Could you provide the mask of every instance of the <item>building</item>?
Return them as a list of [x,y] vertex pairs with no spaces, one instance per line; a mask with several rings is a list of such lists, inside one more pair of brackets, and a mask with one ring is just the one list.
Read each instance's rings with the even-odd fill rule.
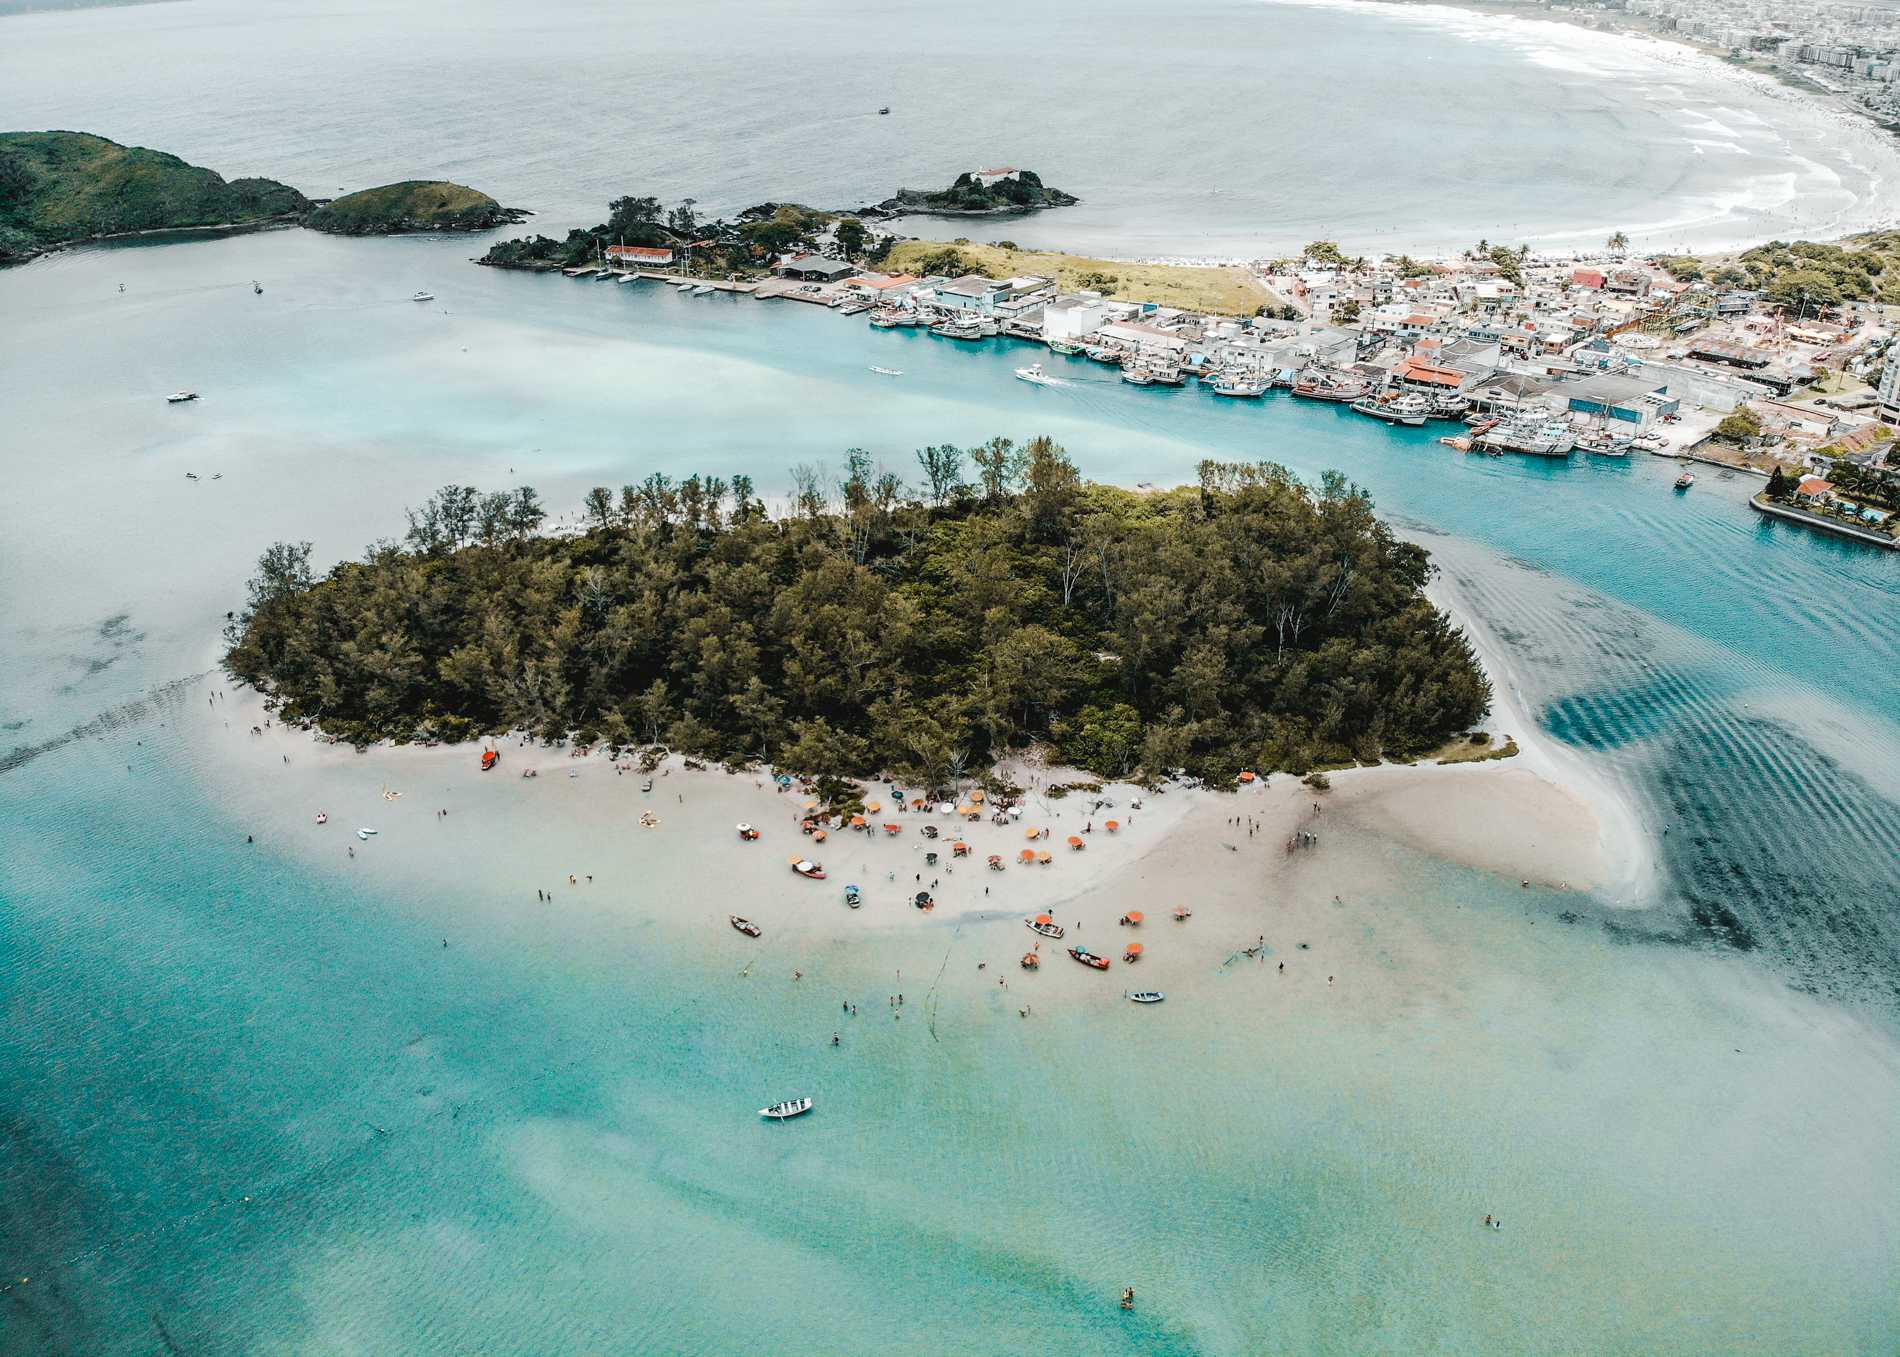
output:
[[666,247],[611,245],[605,248],[605,255],[610,265],[622,269],[663,268],[671,267],[675,261],[675,253],[673,249]]
[[936,288],[935,302],[944,309],[989,314],[995,310],[997,304],[1009,296],[1012,290],[1010,282],[992,279],[979,275],[966,275]]
[[1019,178],[1020,172],[1016,167],[999,167],[999,168],[975,170],[970,172],[971,179],[980,186],[987,188],[999,182]]
[[1834,491],[1834,485],[1823,477],[1813,475],[1802,478],[1794,493],[1795,500],[1800,503],[1809,504],[1825,501]]
[[874,303],[890,304],[921,281],[916,276],[905,274],[888,275],[880,274],[866,274],[849,280],[844,286],[844,290],[858,299]]
[[777,265],[775,271],[783,277],[797,279],[802,281],[831,283],[851,277],[858,272],[856,267],[846,262],[808,254],[784,257]]
[[1659,385],[1651,378],[1602,374],[1586,378],[1563,389],[1568,411],[1645,427],[1662,416],[1677,413],[1681,402],[1669,396],[1667,385]]
[[1900,354],[1890,354],[1879,379],[1876,390],[1878,401],[1878,417],[1883,424],[1900,425]]

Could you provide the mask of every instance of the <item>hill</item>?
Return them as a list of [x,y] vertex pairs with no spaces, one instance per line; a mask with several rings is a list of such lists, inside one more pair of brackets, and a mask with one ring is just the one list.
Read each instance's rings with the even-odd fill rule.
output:
[[900,188],[894,196],[855,214],[861,217],[876,218],[919,213],[941,215],[1012,215],[1048,208],[1074,205],[1081,200],[1065,192],[1045,186],[1035,171],[1011,168],[992,171],[960,174],[948,189],[929,191]]
[[496,200],[473,188],[445,181],[403,181],[356,192],[321,205],[303,223],[313,229],[338,234],[365,235],[433,231],[477,231],[515,222],[526,214],[520,210],[503,208]]
[[228,182],[216,172],[148,148],[125,146],[92,134],[64,131],[0,133],[0,263],[16,262],[56,246],[84,239],[153,230],[249,224],[292,219],[309,209],[310,203],[299,191],[267,178],[239,178]]

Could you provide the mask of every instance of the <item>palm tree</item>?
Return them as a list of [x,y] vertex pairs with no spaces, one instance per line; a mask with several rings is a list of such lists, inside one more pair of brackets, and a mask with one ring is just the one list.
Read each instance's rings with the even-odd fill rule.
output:
[[1608,249],[1612,254],[1621,255],[1626,252],[1629,246],[1629,240],[1625,232],[1619,229],[1610,236],[1606,243]]

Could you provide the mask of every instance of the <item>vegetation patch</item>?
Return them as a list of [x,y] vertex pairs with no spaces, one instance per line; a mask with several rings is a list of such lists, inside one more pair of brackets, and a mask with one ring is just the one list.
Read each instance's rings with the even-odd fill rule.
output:
[[533,490],[487,495],[452,485],[412,513],[408,536],[314,578],[307,543],[267,550],[230,636],[229,671],[277,699],[285,716],[361,742],[453,725],[560,737],[586,728],[613,745],[660,744],[701,759],[755,758],[811,776],[892,773],[934,787],[1038,740],[1100,777],[1182,769],[1223,783],[1244,769],[1310,768],[1319,759],[1401,757],[1431,749],[1483,717],[1490,691],[1465,636],[1424,598],[1428,553],[1391,535],[1363,491],[1331,473],[1314,488],[1274,464],[1203,463],[1198,486],[1150,496],[1084,482],[1055,443],[998,439],[968,451],[945,445],[921,450],[918,490],[854,449],[835,478],[799,467],[791,511],[771,516],[745,476],[664,478],[587,495],[585,532],[549,537]]
[[1142,301],[1210,314],[1252,316],[1276,300],[1248,269],[1233,267],[1144,264],[1099,259],[1052,251],[1037,251],[993,245],[909,240],[893,244],[882,266],[896,272],[951,275],[974,273],[1000,278],[1033,275],[1053,277],[1062,291],[1094,290],[1119,300]]
[[405,181],[356,192],[330,201],[312,211],[303,224],[332,234],[369,235],[432,231],[472,231],[489,229],[519,220],[526,213],[502,207],[496,200],[474,189],[447,181]]

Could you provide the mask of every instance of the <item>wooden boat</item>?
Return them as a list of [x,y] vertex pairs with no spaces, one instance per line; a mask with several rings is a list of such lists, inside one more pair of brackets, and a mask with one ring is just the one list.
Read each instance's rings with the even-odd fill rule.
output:
[[789,864],[795,873],[807,879],[820,880],[826,878],[822,865],[807,859],[799,858],[791,858]]
[[481,769],[485,772],[493,769],[499,761],[499,755],[498,751],[491,749],[483,752],[481,759]]
[[1064,929],[1056,923],[1047,915],[1041,915],[1025,921],[1027,927],[1033,932],[1052,939],[1061,939],[1064,935]]
[[1693,485],[1695,477],[1692,472],[1685,471],[1675,481],[1674,488],[1679,491],[1685,491]]
[[167,395],[167,403],[185,403],[195,401],[199,399],[198,393],[194,391],[180,391]]
[[1130,993],[1127,997],[1132,1002],[1140,1004],[1151,1004],[1163,1002],[1166,996],[1163,992],[1149,990]]
[[776,1103],[759,1111],[761,1117],[781,1121],[802,1115],[811,1110],[814,1100],[810,1097],[802,1097]]
[[1107,970],[1110,964],[1108,960],[1079,947],[1072,947],[1067,949],[1072,958],[1084,965],[1099,970]]
[[862,906],[862,897],[858,885],[852,884],[844,887],[844,901],[848,907],[855,910]]
[[734,929],[749,937],[758,938],[763,934],[759,926],[740,916],[731,915],[728,920]]

